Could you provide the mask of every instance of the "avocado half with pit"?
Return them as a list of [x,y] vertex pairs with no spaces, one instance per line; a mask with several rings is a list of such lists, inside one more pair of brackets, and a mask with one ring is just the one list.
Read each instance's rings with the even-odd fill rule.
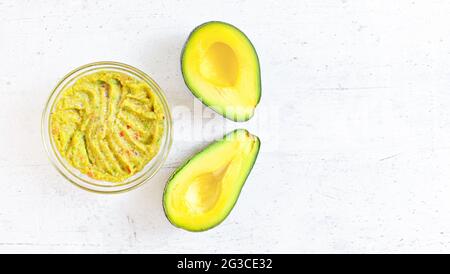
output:
[[261,94],[260,67],[258,57],[255,49],[246,35],[234,26],[224,22],[212,21],[203,24],[194,29],[189,36],[182,52],[181,65],[184,81],[193,94],[205,104],[223,116],[234,121],[248,121],[253,115],[256,107],[260,100]]
[[163,199],[164,211],[171,224],[189,231],[202,231],[210,229],[218,225],[226,218],[233,208],[239,196],[241,190],[256,160],[260,146],[260,139],[243,128],[232,132],[208,146],[190,159],[175,171],[166,184]]

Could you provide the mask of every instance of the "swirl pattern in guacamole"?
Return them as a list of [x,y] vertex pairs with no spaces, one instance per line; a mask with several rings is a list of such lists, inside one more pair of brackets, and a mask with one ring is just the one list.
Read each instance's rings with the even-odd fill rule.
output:
[[150,86],[146,83],[123,73],[105,70],[81,77],[72,85],[63,90],[56,102],[51,115],[51,135],[56,146],[61,155],[69,164],[83,173],[95,179],[112,182],[119,182],[123,181],[140,171],[157,153],[159,149],[161,137],[164,131],[164,115],[163,108],[159,99],[152,91]]

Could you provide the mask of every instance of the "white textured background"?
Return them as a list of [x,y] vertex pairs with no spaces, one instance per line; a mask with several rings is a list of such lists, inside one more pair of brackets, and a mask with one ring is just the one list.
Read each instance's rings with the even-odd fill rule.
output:
[[[0,1],[0,252],[450,252],[450,3],[446,1],[242,1],[66,1]],[[111,196],[87,193],[66,182],[48,162],[40,137],[40,116],[50,91],[61,77],[73,68],[93,61],[114,60],[134,65],[151,75],[166,92],[172,107],[183,105],[193,109],[193,100],[183,82],[179,67],[180,50],[189,32],[197,25],[210,20],[222,20],[235,24],[249,36],[258,51],[262,69],[263,96],[255,118],[246,123],[231,126],[249,128],[262,138],[262,151],[235,208],[223,225],[204,233],[190,233],[172,227],[164,217],[161,201],[165,181],[177,165],[207,142],[176,138],[169,158],[161,172],[149,183],[129,193]],[[270,121],[272,131],[259,131],[265,109],[280,110]],[[184,124],[180,119],[175,122],[175,131]],[[217,129],[212,134],[217,137],[225,133]]]

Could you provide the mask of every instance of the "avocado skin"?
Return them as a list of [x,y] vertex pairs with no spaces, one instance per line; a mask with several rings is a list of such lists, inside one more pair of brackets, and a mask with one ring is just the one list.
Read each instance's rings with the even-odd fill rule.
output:
[[258,85],[258,98],[257,102],[254,107],[255,110],[261,99],[262,94],[261,71],[259,59],[256,49],[251,41],[245,33],[235,26],[229,23],[221,21],[208,21],[194,28],[190,33],[187,39],[184,44],[182,49],[180,58],[181,72],[183,76],[183,80],[185,84],[194,96],[202,102],[202,104],[212,109],[217,113],[230,120],[237,122],[244,122],[248,120],[254,116],[254,112],[247,116],[243,117],[239,117],[228,115],[221,110],[217,109],[213,107],[203,100],[199,94],[193,89],[186,79],[184,75],[183,64],[184,63],[183,58],[188,43],[192,35],[199,29],[209,24],[213,24],[217,23],[226,25],[241,33],[247,40],[253,49],[258,67],[257,65]]
[[167,212],[165,203],[166,191],[171,181],[178,173],[181,170],[193,159],[198,155],[212,146],[222,141],[226,138],[230,136],[239,132],[243,132],[245,134],[251,134],[245,129],[236,129],[231,132],[223,136],[221,140],[213,142],[201,150],[199,151],[189,158],[174,171],[172,175],[168,179],[164,189],[163,200],[162,202],[165,216],[173,226],[192,232],[203,232],[211,229],[216,227],[222,223],[229,215],[234,208],[238,200],[243,187],[255,164],[260,150],[261,142],[258,136],[253,135],[256,139],[256,144],[257,146],[255,155],[249,168],[248,169],[243,182],[241,185],[234,202],[232,206],[228,212],[224,216],[220,221],[213,225],[204,229],[193,230],[180,226],[172,221]]

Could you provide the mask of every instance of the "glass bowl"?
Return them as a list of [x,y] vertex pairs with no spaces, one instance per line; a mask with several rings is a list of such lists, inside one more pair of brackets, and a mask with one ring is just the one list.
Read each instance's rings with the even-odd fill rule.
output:
[[[85,190],[98,193],[119,193],[131,190],[145,183],[157,173],[163,164],[167,157],[172,143],[172,120],[170,110],[165,95],[155,81],[142,71],[126,64],[108,61],[92,63],[82,66],[68,73],[56,86],[51,93],[47,101],[42,115],[41,132],[44,145],[51,162],[62,175],[69,181],[75,185]],[[111,182],[96,180],[82,173],[78,170],[70,165],[60,154],[53,140],[50,128],[50,117],[56,101],[59,99],[61,92],[71,85],[79,78],[102,70],[115,71],[120,72],[147,83],[153,91],[159,98],[163,107],[165,118],[164,132],[162,136],[159,151],[151,161],[145,165],[143,169],[137,173],[121,182]]]

